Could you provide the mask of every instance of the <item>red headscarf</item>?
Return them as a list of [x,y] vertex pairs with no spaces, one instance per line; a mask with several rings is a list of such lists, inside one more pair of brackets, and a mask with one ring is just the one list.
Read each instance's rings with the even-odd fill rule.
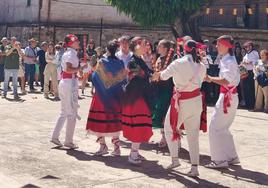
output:
[[70,47],[74,42],[78,42],[79,41],[78,37],[73,34],[70,34],[66,35],[66,37],[67,41],[65,41],[66,45],[66,47]]

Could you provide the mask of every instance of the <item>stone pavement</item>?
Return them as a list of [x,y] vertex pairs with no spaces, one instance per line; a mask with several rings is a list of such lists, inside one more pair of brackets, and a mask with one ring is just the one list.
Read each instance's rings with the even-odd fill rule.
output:
[[[201,156],[200,177],[195,179],[184,176],[190,167],[186,139],[183,139],[181,152],[180,154],[182,166],[172,171],[167,171],[163,168],[169,164],[170,160],[167,150],[157,151],[156,143],[160,138],[159,130],[155,130],[150,144],[143,144],[141,152],[147,159],[141,166],[135,166],[128,164],[127,159],[130,144],[122,137],[122,157],[113,157],[109,155],[102,157],[93,156],[93,154],[98,148],[95,137],[86,135],[85,128],[91,97],[86,95],[79,102],[81,106],[79,110],[82,120],[77,122],[77,127],[75,135],[76,143],[81,147],[77,150],[70,150],[55,147],[49,142],[52,130],[55,124],[56,118],[59,112],[60,103],[43,99],[42,94],[30,94],[21,97],[23,100],[19,102],[10,100],[0,99],[0,188],[16,188],[20,187],[29,188],[35,187],[50,188],[58,187],[61,188],[80,188],[89,187],[100,188],[104,187],[135,188],[166,188],[193,187],[247,187],[251,188],[258,187],[268,187],[268,115],[263,113],[254,113],[239,109],[236,118],[231,130],[232,130],[241,162],[241,166],[233,166],[225,170],[215,170],[207,169],[202,166],[209,161],[209,151],[208,134],[200,133],[200,150]],[[110,149],[113,149],[110,140],[106,139],[109,143]],[[212,108],[208,109],[210,119]]]

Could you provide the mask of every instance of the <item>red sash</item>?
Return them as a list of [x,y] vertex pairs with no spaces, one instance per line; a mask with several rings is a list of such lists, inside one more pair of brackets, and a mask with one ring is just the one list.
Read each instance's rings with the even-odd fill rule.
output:
[[237,92],[237,88],[234,86],[229,87],[221,86],[220,89],[220,93],[223,93],[224,95],[223,110],[225,114],[228,113],[227,108],[231,106],[230,102],[232,99],[232,94],[236,94]]
[[77,75],[73,73],[68,73],[63,71],[61,74],[61,78],[64,79],[68,79],[77,78]]
[[[171,99],[170,116],[170,122],[173,132],[173,136],[172,140],[174,141],[181,138],[178,132],[177,131],[178,118],[179,116],[178,112],[179,104],[179,100],[185,100],[193,98],[199,96],[201,93],[199,88],[191,92],[179,92],[175,90],[174,89],[173,96]],[[180,125],[180,129],[184,129],[184,124]],[[205,131],[206,131],[206,126],[201,129]]]

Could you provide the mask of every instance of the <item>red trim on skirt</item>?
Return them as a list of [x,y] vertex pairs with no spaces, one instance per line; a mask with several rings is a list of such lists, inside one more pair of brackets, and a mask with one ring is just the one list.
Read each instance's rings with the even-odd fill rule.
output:
[[87,122],[86,130],[89,130],[98,133],[111,133],[118,132],[122,130],[121,117],[121,107],[119,103],[113,105],[114,109],[109,111],[110,110],[105,109],[104,105],[100,99],[97,94],[94,94],[91,104]]
[[129,141],[141,143],[142,142],[148,142],[153,134],[152,129],[152,121],[151,112],[148,106],[142,97],[141,97],[132,104],[130,104],[123,106],[122,112],[122,116],[121,121],[122,119],[123,136],[129,140]]

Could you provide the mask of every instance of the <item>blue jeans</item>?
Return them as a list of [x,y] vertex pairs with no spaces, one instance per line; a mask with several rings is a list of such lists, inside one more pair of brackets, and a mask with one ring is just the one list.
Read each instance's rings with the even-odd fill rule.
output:
[[10,77],[12,76],[13,88],[13,94],[16,95],[17,95],[18,78],[18,73],[19,69],[4,69],[5,74],[4,83],[4,95],[6,95],[8,90],[8,85]]
[[3,82],[4,80],[4,64],[0,64],[0,82]]
[[30,90],[34,89],[33,85],[35,77],[35,64],[26,64],[25,62],[25,78],[28,82],[28,83]]

